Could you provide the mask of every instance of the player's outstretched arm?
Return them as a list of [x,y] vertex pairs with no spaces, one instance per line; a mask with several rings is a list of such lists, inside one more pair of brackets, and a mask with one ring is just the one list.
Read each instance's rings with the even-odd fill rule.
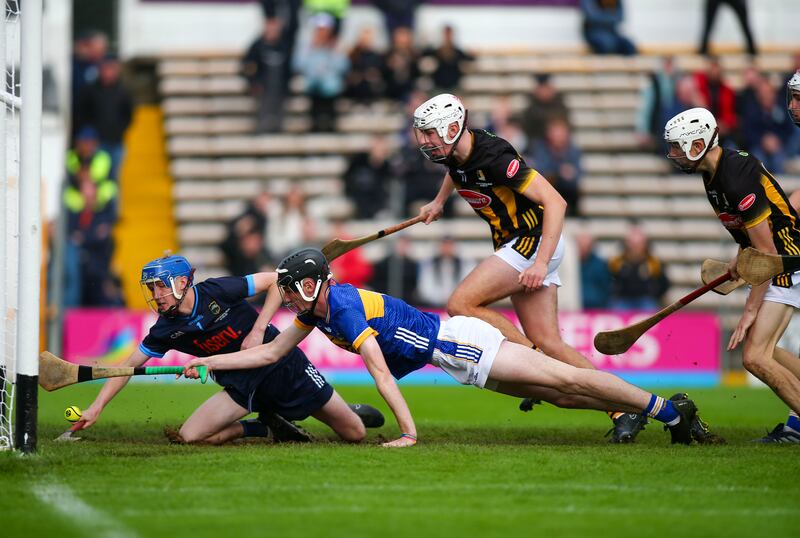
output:
[[440,218],[443,212],[443,207],[447,200],[454,190],[455,186],[448,172],[445,175],[441,187],[434,200],[420,208],[420,216],[424,216],[426,225]]
[[196,368],[200,366],[206,366],[212,370],[231,370],[255,368],[268,365],[276,362],[286,355],[304,339],[311,332],[299,328],[294,324],[281,332],[272,342],[234,353],[214,355],[207,357],[193,359],[184,365],[184,376],[197,379],[198,375]]
[[[749,294],[746,302],[744,311],[737,326],[731,336],[727,349],[732,350],[736,348],[745,338],[748,330],[754,322],[761,306],[765,295],[771,282],[768,281],[760,285],[753,286]],[[769,226],[767,218],[756,225],[746,230],[751,243],[757,250],[771,254],[778,254],[772,236],[772,232]]]
[[270,321],[281,305],[281,299],[277,284],[277,273],[273,272],[260,272],[252,275],[254,281],[255,295],[263,292],[267,293],[264,304],[252,329],[245,338],[240,349],[248,349],[262,344],[263,338]]
[[[76,424],[76,429],[85,429],[90,427],[96,422],[105,406],[121,391],[128,382],[131,377],[114,377],[107,380],[93,402],[88,408],[84,410],[80,420]],[[145,354],[137,348],[131,354],[121,366],[139,367],[143,365],[150,357]]]
[[541,240],[534,264],[519,275],[520,283],[525,287],[526,291],[537,289],[541,286],[548,272],[548,265],[558,244],[563,228],[567,205],[565,200],[546,179],[537,172],[536,175],[522,193],[527,198],[543,207],[543,216]]
[[413,419],[407,404],[390,372],[380,347],[374,336],[370,336],[359,346],[359,352],[376,384],[377,389],[394,414],[402,434],[400,438],[383,445],[389,447],[406,447],[416,444],[417,432]]

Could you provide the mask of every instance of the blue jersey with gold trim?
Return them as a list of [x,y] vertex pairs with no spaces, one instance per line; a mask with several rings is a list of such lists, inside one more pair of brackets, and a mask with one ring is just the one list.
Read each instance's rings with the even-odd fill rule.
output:
[[421,368],[431,361],[439,330],[440,322],[438,315],[419,311],[397,298],[374,292],[356,288],[348,284],[339,284],[331,282],[327,297],[329,309],[327,320],[306,314],[296,318],[297,327],[308,330],[316,326],[336,345],[357,354],[362,343],[370,336],[374,336],[378,341],[390,371],[395,378],[399,379],[411,372]]

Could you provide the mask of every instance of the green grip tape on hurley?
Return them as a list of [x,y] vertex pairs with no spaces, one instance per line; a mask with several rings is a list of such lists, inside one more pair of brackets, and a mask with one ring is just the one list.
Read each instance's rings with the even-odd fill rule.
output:
[[148,375],[173,374],[180,374],[183,372],[183,368],[178,366],[160,366],[158,367],[145,367],[145,374]]
[[207,382],[208,376],[208,367],[203,365],[204,366],[199,366],[196,368],[200,377],[201,383],[204,384]]
[[[160,366],[158,367],[145,367],[145,375],[174,374],[183,374],[184,368],[180,366]],[[200,376],[201,384],[206,384],[208,377],[208,370],[207,366],[198,366],[196,368]]]

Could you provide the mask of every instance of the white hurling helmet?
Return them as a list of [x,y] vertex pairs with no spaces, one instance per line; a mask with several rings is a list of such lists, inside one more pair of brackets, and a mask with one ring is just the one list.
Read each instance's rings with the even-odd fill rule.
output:
[[796,71],[787,83],[787,107],[790,117],[795,124],[800,128],[800,107],[792,107],[793,94],[797,94],[800,100],[800,71]]
[[[413,125],[419,142],[419,132],[431,129],[435,129],[437,133],[445,144],[455,144],[464,132],[467,114],[465,107],[459,98],[451,94],[444,93],[436,96],[426,101],[415,110],[413,118]],[[427,158],[435,162],[441,162],[446,160],[448,156],[434,157],[432,152],[444,146],[436,146],[424,145],[419,148]],[[455,122],[459,128],[458,133],[452,138],[448,136],[448,126]]]
[[[718,132],[717,123],[712,113],[705,108],[697,107],[685,111],[675,116],[666,123],[664,134],[664,139],[668,144],[677,143],[688,160],[694,163],[689,167],[678,165],[684,172],[693,172],[701,160],[710,149],[718,145]],[[706,145],[704,151],[693,157],[690,153],[693,141],[702,139]]]

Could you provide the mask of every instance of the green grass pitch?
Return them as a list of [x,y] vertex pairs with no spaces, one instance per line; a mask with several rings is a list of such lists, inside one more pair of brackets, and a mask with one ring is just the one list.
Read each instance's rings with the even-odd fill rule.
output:
[[[568,536],[795,536],[800,508],[800,446],[758,446],[747,442],[785,418],[786,408],[767,390],[741,388],[692,391],[704,417],[731,442],[727,446],[669,446],[669,435],[652,422],[635,445],[609,446],[603,437],[611,422],[602,413],[560,410],[546,404],[525,415],[517,410],[518,400],[469,387],[402,387],[417,422],[421,443],[410,449],[383,449],[377,441],[399,433],[391,418],[360,447],[334,443],[332,433],[311,419],[303,424],[323,440],[315,445],[273,445],[256,440],[223,447],[169,446],[161,431],[165,425],[176,426],[216,388],[196,385],[132,384],[107,408],[99,423],[76,443],[52,442],[69,425],[61,416],[67,405],[88,406],[100,385],[88,383],[40,395],[39,454],[29,457],[0,453],[0,535],[5,537],[160,536],[178,537],[233,536],[315,537]],[[388,411],[373,387],[338,387],[348,401],[370,403]]]

